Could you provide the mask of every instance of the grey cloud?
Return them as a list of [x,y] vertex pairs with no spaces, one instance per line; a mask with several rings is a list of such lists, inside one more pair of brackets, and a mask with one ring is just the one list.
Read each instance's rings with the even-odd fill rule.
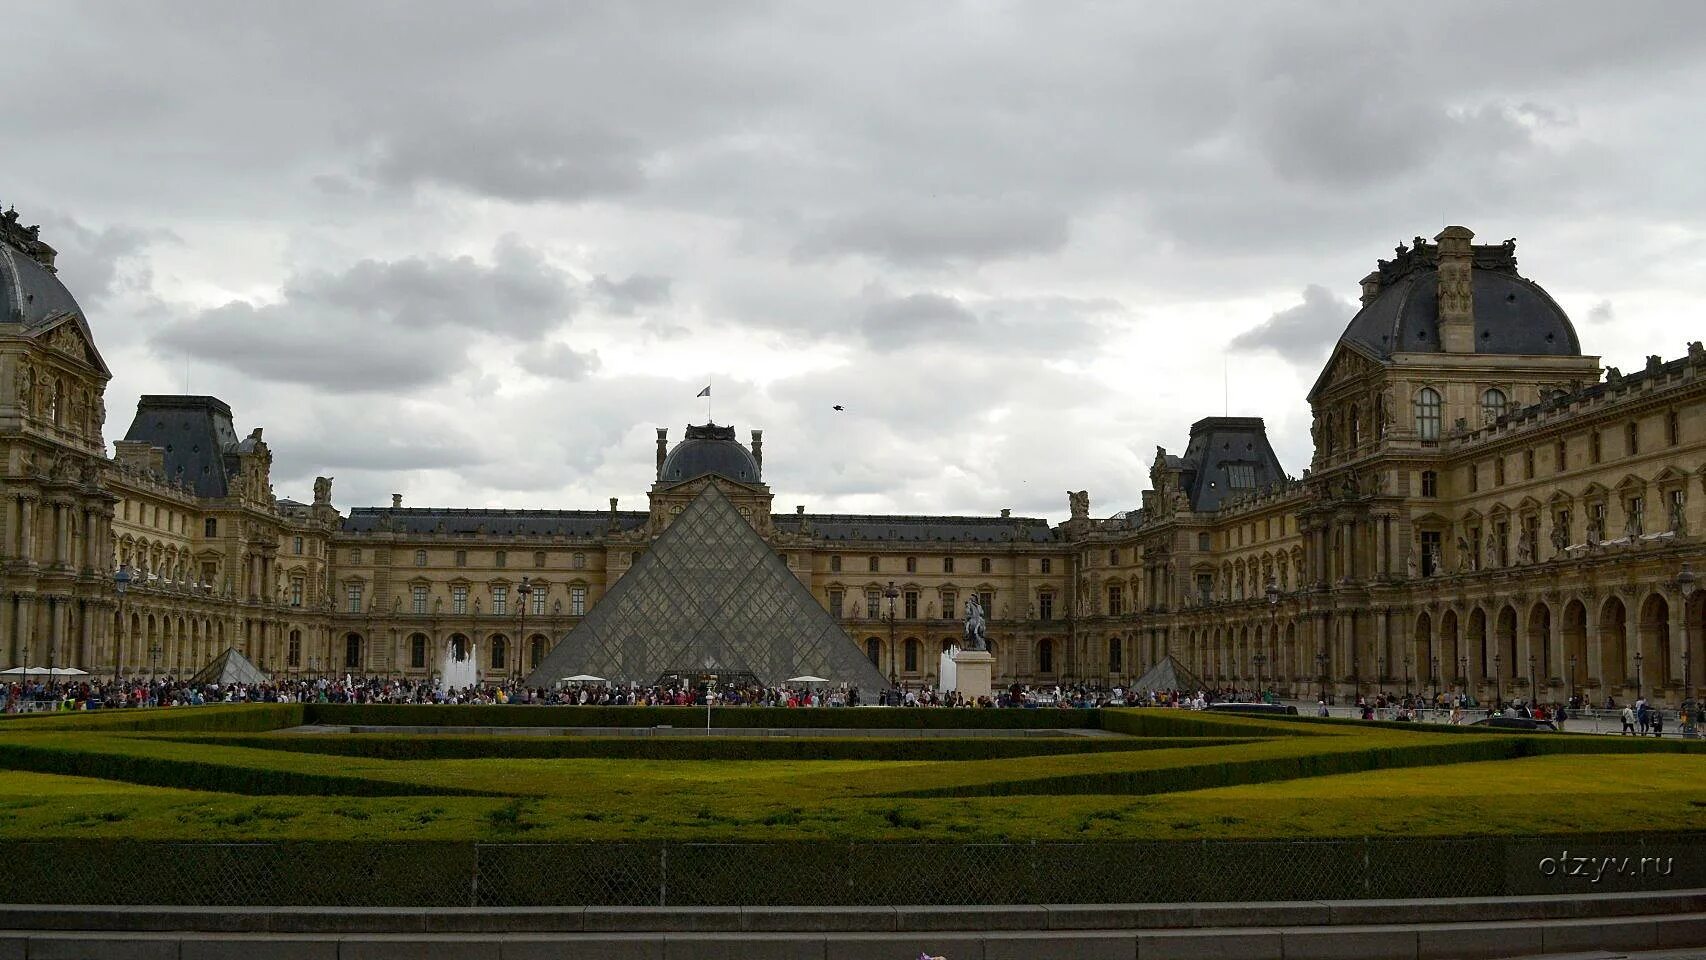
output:
[[[61,279],[73,292],[85,309],[102,304],[120,291],[120,287],[127,284],[146,288],[150,279],[147,264],[142,256],[151,243],[176,240],[169,231],[140,229],[123,225],[108,226],[97,230],[84,225],[72,217],[53,213],[44,218],[43,235],[50,238],[59,255],[57,263]],[[127,266],[137,271],[128,277],[120,271]]]
[[393,128],[382,134],[366,172],[374,181],[387,186],[411,188],[436,183],[502,199],[523,202],[546,200],[572,201],[631,192],[643,185],[642,150],[634,140],[594,124],[575,124],[560,117],[552,123],[535,116],[471,117],[440,113],[429,123]]
[[670,277],[642,274],[634,274],[621,281],[615,281],[600,273],[591,283],[591,292],[600,299],[612,313],[625,316],[633,315],[643,308],[659,306],[670,302],[672,294]]
[[982,199],[974,198],[938,199],[931,197],[883,209],[870,209],[847,213],[804,228],[805,236],[795,245],[794,253],[801,260],[859,254],[895,264],[940,265],[956,261],[981,261],[1055,253],[1069,240],[1069,215],[1062,209],[998,198]]
[[336,392],[370,392],[414,389],[444,382],[468,366],[466,336],[487,332],[529,340],[557,327],[574,311],[575,299],[569,276],[511,237],[498,241],[490,266],[466,258],[419,257],[396,261],[362,261],[340,272],[318,271],[291,277],[279,302],[259,304],[238,300],[164,324],[150,339],[156,350],[186,355],[261,379],[318,386]]
[[1275,313],[1262,323],[1234,337],[1229,345],[1233,350],[1250,352],[1269,350],[1292,362],[1303,364],[1318,362],[1330,350],[1338,335],[1356,312],[1354,305],[1337,297],[1324,287],[1311,283],[1303,292],[1301,303]]
[[872,347],[883,351],[901,349],[921,341],[969,337],[978,325],[977,317],[956,298],[932,293],[920,293],[897,298],[882,298],[870,303],[864,308],[860,321],[863,334]]
[[1601,300],[1588,309],[1587,318],[1591,324],[1606,324],[1612,322],[1615,318],[1613,306],[1610,300]]
[[601,361],[596,351],[579,352],[562,343],[552,343],[536,349],[530,347],[518,355],[518,364],[525,370],[538,376],[574,381],[585,379],[599,368]]
[[1102,332],[1094,320],[1099,316],[1124,312],[1117,302],[1109,300],[1081,300],[1065,297],[966,300],[937,292],[922,292],[899,296],[890,295],[880,284],[870,285],[860,294],[856,316],[856,328],[872,349],[886,353],[925,343],[955,342],[962,353],[974,355],[997,355],[1014,350],[1033,355],[1052,355],[1093,344]]

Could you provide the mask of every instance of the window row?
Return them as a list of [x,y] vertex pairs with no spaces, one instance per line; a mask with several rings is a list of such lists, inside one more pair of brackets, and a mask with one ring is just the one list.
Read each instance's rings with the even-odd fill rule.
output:
[[[349,565],[358,565],[364,563],[364,550],[358,547],[351,547],[344,550],[344,562]],[[431,558],[428,550],[418,548],[413,555],[413,566],[418,567],[427,567]],[[499,568],[508,568],[509,551],[499,550],[492,553],[492,566]],[[542,569],[548,566],[549,557],[546,551],[534,551],[532,555],[532,566],[536,569]],[[457,550],[452,553],[452,564],[457,567],[469,567],[469,552],[465,550]],[[570,569],[585,569],[587,565],[586,553],[574,553],[570,559]],[[300,536],[298,539],[298,552],[300,552]]]
[[[951,574],[956,572],[956,557],[949,556],[940,558],[941,572]],[[919,573],[919,558],[914,556],[903,557],[904,572],[909,573]],[[844,558],[840,555],[830,555],[830,571],[835,573],[844,572]],[[882,570],[881,558],[877,556],[870,556],[865,559],[868,572],[876,573]],[[988,574],[993,572],[993,559],[988,557],[978,558],[978,572]],[[1040,558],[1040,573],[1052,573],[1051,558]]]
[[[584,616],[587,606],[587,586],[579,584],[568,586],[568,602],[566,610],[559,601],[550,601],[547,586],[532,587],[526,591],[517,589],[516,594],[527,604],[525,612],[535,615],[566,613],[572,616]],[[434,604],[430,586],[417,584],[410,587],[408,613],[423,614],[440,612],[440,604]],[[510,606],[511,589],[503,584],[488,587],[489,613],[498,616],[520,612]],[[470,612],[470,586],[458,584],[450,587],[450,614],[465,615]],[[346,611],[352,613],[365,612],[365,584],[353,581],[346,584]],[[291,584],[291,601],[293,606],[301,606],[302,581],[294,577]]]

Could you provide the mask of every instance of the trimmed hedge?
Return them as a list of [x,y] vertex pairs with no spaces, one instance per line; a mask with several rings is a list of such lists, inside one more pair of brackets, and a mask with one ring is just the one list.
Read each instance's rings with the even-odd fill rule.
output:
[[1316,753],[1140,770],[1096,772],[1019,780],[994,781],[890,793],[889,796],[922,798],[941,797],[1096,794],[1145,795],[1392,769],[1506,759],[1537,754],[1527,738],[1454,738],[1437,742],[1395,746],[1364,745]]
[[156,732],[185,731],[248,733],[269,731],[303,724],[304,710],[303,704],[224,704],[193,707],[137,708],[13,715],[0,727],[0,733],[79,732]]
[[[352,704],[305,703],[306,723],[332,725],[413,726],[602,727],[644,727],[667,726],[690,729],[705,728],[704,707],[570,706],[510,705]],[[711,711],[711,727],[740,728],[983,729],[1086,729],[1100,726],[1100,711],[1087,709],[1067,710],[1054,709],[838,708],[799,709],[754,707],[714,707]]]
[[823,761],[844,760],[887,761],[969,761],[1054,755],[1220,746],[1248,742],[1250,738],[1105,738],[1059,737],[1012,739],[946,738],[901,739],[670,737],[585,737],[535,736],[354,734],[298,736],[173,737],[178,742],[403,761],[466,759],[558,759],[581,758],[686,761],[730,760]]
[[1290,725],[1276,725],[1271,721],[1282,718],[1262,715],[1242,717],[1173,708],[1117,708],[1099,710],[1101,729],[1139,737],[1182,737],[1205,736],[1239,738],[1285,736],[1316,736],[1319,732]]
[[346,776],[238,766],[220,763],[135,755],[107,750],[74,748],[0,740],[0,768],[113,780],[143,785],[253,795],[296,795],[374,797],[397,796],[509,796],[496,792]]

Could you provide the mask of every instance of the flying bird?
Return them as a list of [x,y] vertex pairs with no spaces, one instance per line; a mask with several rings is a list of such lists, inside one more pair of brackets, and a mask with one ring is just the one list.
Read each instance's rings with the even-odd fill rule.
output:
[[838,411],[844,411],[844,406],[839,404],[833,405],[833,410]]

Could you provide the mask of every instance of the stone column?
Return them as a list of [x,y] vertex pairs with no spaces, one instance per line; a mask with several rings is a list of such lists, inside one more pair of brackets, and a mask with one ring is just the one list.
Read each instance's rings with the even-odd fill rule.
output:
[[72,504],[68,502],[56,502],[55,506],[57,539],[56,563],[67,568],[74,566],[71,537]]
[[34,532],[35,512],[34,507],[36,498],[26,494],[20,501],[21,512],[19,554],[20,561],[26,564],[33,562],[34,554]]

